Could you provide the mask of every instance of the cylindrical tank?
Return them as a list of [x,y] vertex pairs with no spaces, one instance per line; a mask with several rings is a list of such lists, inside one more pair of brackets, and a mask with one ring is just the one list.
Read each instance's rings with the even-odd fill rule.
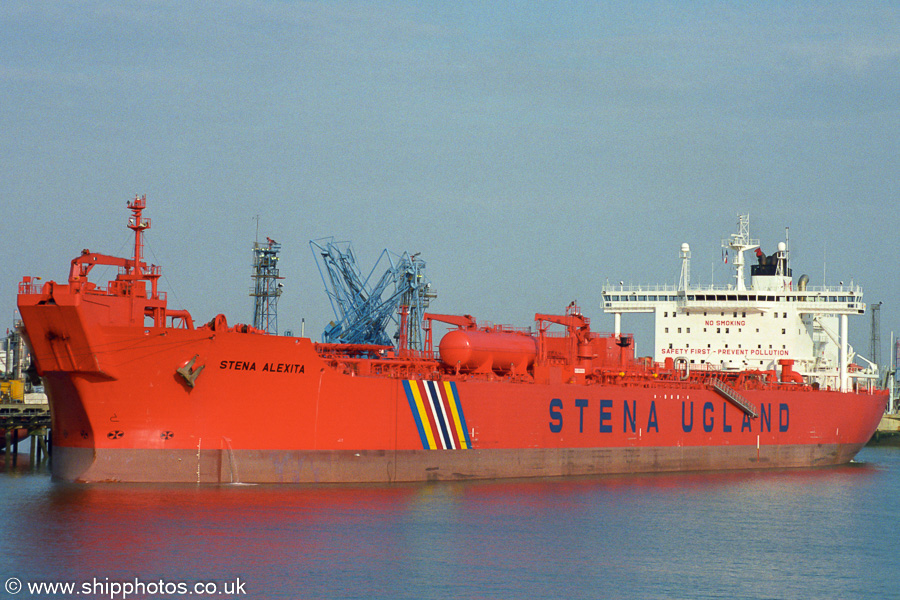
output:
[[441,340],[439,347],[441,360],[448,366],[465,371],[485,371],[492,370],[502,373],[515,369],[520,374],[532,365],[537,354],[537,343],[534,337],[525,333],[464,330],[460,329],[448,332]]

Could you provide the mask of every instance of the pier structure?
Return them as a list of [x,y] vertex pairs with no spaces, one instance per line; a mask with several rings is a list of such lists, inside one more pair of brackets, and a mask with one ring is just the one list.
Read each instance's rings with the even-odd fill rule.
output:
[[7,469],[18,462],[18,443],[29,437],[31,441],[30,464],[34,468],[50,457],[50,426],[51,422],[48,398],[41,387],[35,387],[36,376],[30,372],[31,360],[23,337],[20,332],[21,322],[16,322],[12,330],[7,330],[7,336],[0,341],[0,434],[3,438],[4,465]]
[[51,453],[50,414],[49,406],[45,399],[42,403],[27,403],[6,400],[0,403],[0,431],[4,431],[4,465],[6,469],[16,466],[18,459],[18,444],[26,438],[30,437],[30,463],[32,467],[36,467],[50,458]]

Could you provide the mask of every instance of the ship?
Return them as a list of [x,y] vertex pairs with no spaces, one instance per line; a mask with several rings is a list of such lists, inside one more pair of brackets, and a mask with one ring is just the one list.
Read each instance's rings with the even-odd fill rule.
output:
[[[300,483],[395,482],[550,477],[736,469],[805,468],[848,463],[873,435],[888,399],[866,370],[849,362],[846,316],[865,312],[860,289],[817,289],[792,280],[784,248],[760,261],[749,289],[740,277],[724,289],[699,289],[685,278],[674,288],[606,286],[601,291],[605,311],[614,315],[615,332],[592,332],[590,321],[574,302],[555,314],[537,313],[533,327],[481,324],[471,315],[423,313],[424,344],[412,349],[402,335],[396,344],[317,342],[306,336],[279,335],[248,324],[229,324],[222,313],[199,325],[187,310],[171,308],[158,285],[162,269],[143,260],[146,196],[126,202],[135,243],[130,257],[115,257],[85,250],[72,260],[66,282],[23,277],[17,294],[23,332],[51,403],[53,442],[52,473],[56,479],[81,482]],[[620,332],[622,313],[656,313],[656,357],[636,357],[634,336]],[[88,277],[97,264],[118,268],[116,278],[101,285]],[[743,270],[743,252],[754,245],[735,235],[730,243]],[[447,329],[435,349],[432,339],[435,323]]]

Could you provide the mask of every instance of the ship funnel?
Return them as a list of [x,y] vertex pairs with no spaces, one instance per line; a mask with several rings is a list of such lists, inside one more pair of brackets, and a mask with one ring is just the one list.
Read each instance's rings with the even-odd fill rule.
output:
[[803,274],[799,279],[797,284],[798,288],[798,291],[806,291],[809,278],[808,274]]

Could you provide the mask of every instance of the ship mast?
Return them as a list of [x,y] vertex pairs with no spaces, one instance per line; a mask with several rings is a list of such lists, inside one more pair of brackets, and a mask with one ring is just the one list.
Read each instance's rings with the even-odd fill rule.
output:
[[136,195],[133,201],[127,202],[127,207],[131,210],[133,214],[129,220],[128,227],[135,232],[133,276],[135,280],[140,279],[143,274],[142,252],[143,244],[142,235],[144,230],[149,229],[151,225],[150,218],[142,218],[142,212],[146,205],[146,195],[140,196]]
[[679,283],[679,290],[687,290],[690,286],[690,259],[691,255],[689,243],[683,243],[681,247],[681,253],[682,265]]
[[729,239],[722,242],[723,246],[735,251],[734,268],[735,268],[736,290],[741,291],[746,290],[744,268],[745,264],[744,259],[743,252],[747,250],[751,250],[759,247],[759,239],[750,239],[749,228],[749,214],[745,215],[738,215],[738,225],[739,233],[731,235]]
[[281,245],[274,240],[267,237],[267,244],[253,243],[253,272],[252,277],[254,285],[250,292],[250,296],[254,298],[254,309],[253,326],[272,335],[277,335],[278,331],[277,322],[277,302],[282,292],[282,286],[278,281],[284,278],[279,275],[278,262]]

